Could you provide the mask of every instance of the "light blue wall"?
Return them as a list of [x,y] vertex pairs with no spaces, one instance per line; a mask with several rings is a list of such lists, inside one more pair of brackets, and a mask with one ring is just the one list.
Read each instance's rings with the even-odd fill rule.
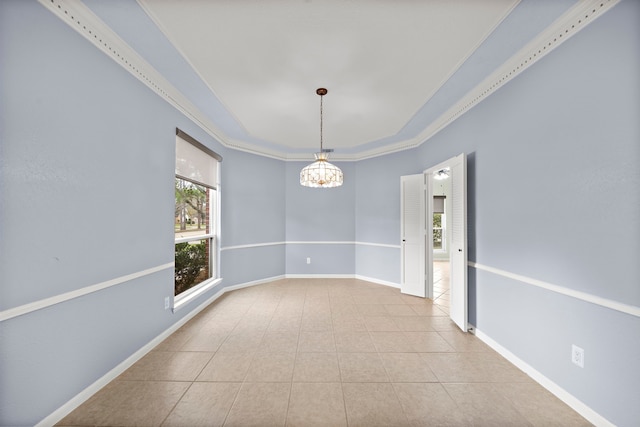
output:
[[[354,163],[346,162],[336,162],[335,164],[342,169],[344,176],[344,185],[331,189],[309,188],[299,185],[300,170],[310,162],[286,162],[286,242],[297,242],[286,246],[286,272],[293,275],[308,274],[335,274],[342,275],[355,273],[354,257],[355,253],[355,213],[355,194],[356,168]],[[317,242],[342,242],[339,244],[322,244]],[[311,264],[306,263],[307,257],[311,257]]]
[[[229,150],[224,160],[224,166],[231,165],[222,169],[222,194],[221,271],[225,286],[240,284],[285,275],[285,252],[283,243],[285,239],[285,183],[284,162],[238,151]],[[280,243],[275,245],[237,248],[239,246],[261,244]]]
[[[223,156],[221,185],[224,206],[222,228],[229,244],[284,240],[284,163],[225,149],[201,129],[35,1],[1,1],[0,6],[0,91],[2,98],[0,105],[0,310],[4,310],[173,262],[175,127],[180,128]],[[0,323],[0,425],[33,425],[53,412],[217,292],[221,286],[204,294],[176,313],[164,309],[164,296],[173,295],[173,274],[171,268]],[[261,249],[246,262],[238,262],[238,254],[222,252],[222,271],[230,276],[225,285],[284,274],[284,251],[281,246]],[[246,179],[255,176],[260,183],[248,186]]]
[[[0,195],[0,309],[6,309],[172,261],[174,127],[181,128],[222,155],[222,248],[268,242],[276,245],[222,250],[223,286],[288,274],[356,274],[399,284],[399,249],[369,245],[296,243],[285,246],[277,242],[359,242],[399,245],[399,176],[416,173],[465,151],[468,156],[469,260],[627,304],[640,306],[640,191],[640,123],[640,26],[640,2],[626,0],[417,149],[353,163],[338,163],[345,173],[345,186],[331,191],[299,187],[297,175],[306,162],[281,162],[226,149],[35,2],[0,1],[0,93]],[[172,313],[163,309],[163,297],[172,291],[171,269],[0,323],[0,425],[34,425],[189,312]],[[640,319],[470,267],[470,318],[478,329],[617,425],[629,426],[639,419],[640,373],[638,366]],[[568,359],[572,343],[585,349],[585,369],[576,368]]]

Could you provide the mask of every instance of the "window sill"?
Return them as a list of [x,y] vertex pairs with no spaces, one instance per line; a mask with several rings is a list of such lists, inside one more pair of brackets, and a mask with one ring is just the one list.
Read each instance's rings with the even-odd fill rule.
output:
[[222,282],[223,278],[212,278],[202,283],[196,287],[175,298],[174,301],[174,305],[172,311],[174,313],[180,310],[184,307],[190,302],[200,296],[204,293]]

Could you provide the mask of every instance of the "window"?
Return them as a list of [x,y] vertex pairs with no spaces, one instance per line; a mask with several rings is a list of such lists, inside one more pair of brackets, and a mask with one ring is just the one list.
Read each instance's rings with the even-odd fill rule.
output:
[[433,198],[433,249],[439,251],[446,251],[445,242],[445,225],[446,221],[445,214],[445,205],[446,195],[435,195]]
[[445,226],[444,228],[445,220],[445,214],[439,213],[433,213],[433,250],[444,251],[446,250],[445,243]]
[[175,267],[174,272],[176,301],[189,296],[215,282],[218,277],[217,259],[218,255],[218,223],[219,213],[218,167],[221,157],[204,146],[182,131],[177,130],[176,145],[175,188],[175,219],[174,223],[175,243]]

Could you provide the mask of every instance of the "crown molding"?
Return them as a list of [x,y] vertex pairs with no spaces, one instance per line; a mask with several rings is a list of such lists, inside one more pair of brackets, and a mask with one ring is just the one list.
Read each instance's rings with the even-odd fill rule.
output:
[[[37,0],[44,6],[156,93],[172,105],[225,147],[236,150],[284,161],[309,161],[311,153],[288,153],[263,147],[228,137],[150,64],[145,60],[85,5],[79,0]],[[584,0],[578,2],[570,9],[469,92],[437,119],[426,127],[423,132],[412,138],[385,146],[350,154],[333,153],[331,157],[333,161],[360,161],[418,147],[430,139],[447,126],[477,105],[483,100],[577,33],[617,4],[621,0]]]

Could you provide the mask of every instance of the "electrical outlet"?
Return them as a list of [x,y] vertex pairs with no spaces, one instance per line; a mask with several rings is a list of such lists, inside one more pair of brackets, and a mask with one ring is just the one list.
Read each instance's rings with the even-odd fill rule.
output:
[[307,264],[311,264],[311,258],[309,257],[307,257]]
[[170,298],[168,295],[164,300],[164,309],[166,310],[170,308]]
[[572,348],[571,359],[574,364],[582,368],[584,368],[584,350],[576,345],[572,345]]

